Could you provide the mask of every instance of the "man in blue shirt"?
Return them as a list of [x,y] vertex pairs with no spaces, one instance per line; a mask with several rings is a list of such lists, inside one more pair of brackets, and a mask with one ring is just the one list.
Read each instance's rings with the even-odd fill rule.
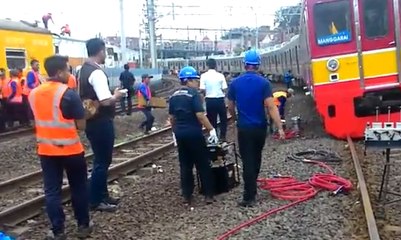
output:
[[150,99],[152,98],[151,93],[150,86],[149,88],[150,80],[154,77],[147,74],[143,74],[142,77],[142,82],[139,87],[137,93],[137,99],[144,98],[146,102],[146,106],[139,104],[138,103],[137,108],[141,110],[145,116],[145,121],[141,122],[140,129],[146,128],[145,129],[144,134],[149,134],[149,131],[151,131],[155,119],[152,113],[152,109],[150,105]]
[[261,61],[258,53],[254,50],[250,50],[245,53],[244,62],[246,72],[238,77],[230,84],[228,93],[229,105],[229,112],[234,119],[236,118],[235,107],[237,108],[238,116],[237,124],[238,130],[238,137],[239,149],[243,164],[244,193],[243,198],[239,205],[245,207],[252,207],[255,203],[255,199],[257,191],[257,180],[261,165],[262,152],[265,142],[267,131],[267,119],[265,109],[266,107],[270,115],[279,130],[280,138],[284,140],[285,136],[282,126],[278,110],[274,103],[270,83],[257,72]]
[[[130,68],[128,64],[124,64],[124,70],[120,75],[119,79],[121,83],[121,88],[123,89],[127,89],[128,91],[126,97],[121,98],[121,107],[124,113],[126,110],[126,115],[131,115],[132,109],[132,95],[134,92],[134,88],[135,78],[133,74],[129,71]],[[127,112],[125,106],[125,101],[127,101],[127,102],[128,107]]]
[[218,143],[216,131],[211,124],[205,115],[200,95],[197,90],[199,87],[199,75],[193,67],[186,66],[180,71],[179,76],[183,87],[175,92],[171,97],[169,103],[169,110],[170,120],[176,139],[178,149],[180,166],[181,184],[182,194],[184,198],[184,203],[190,206],[194,187],[193,166],[195,165],[200,174],[201,182],[207,205],[212,203],[213,188],[211,180],[211,170],[208,157],[206,143],[202,131],[202,124],[210,133],[209,142]]
[[285,73],[284,77],[284,81],[287,87],[288,90],[290,87],[291,89],[293,76],[291,70],[287,70],[289,71]]

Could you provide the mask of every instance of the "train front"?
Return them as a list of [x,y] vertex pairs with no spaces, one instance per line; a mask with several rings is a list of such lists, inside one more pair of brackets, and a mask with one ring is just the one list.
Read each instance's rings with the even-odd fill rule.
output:
[[318,110],[323,119],[326,131],[333,136],[343,139],[348,135],[354,138],[359,138],[363,137],[366,124],[377,119],[381,121],[396,121],[400,119],[401,94],[399,73],[401,69],[400,52],[400,0],[340,0],[336,1],[328,0],[306,0],[304,15],[307,29],[305,37],[310,58],[310,70],[312,78],[312,89]]

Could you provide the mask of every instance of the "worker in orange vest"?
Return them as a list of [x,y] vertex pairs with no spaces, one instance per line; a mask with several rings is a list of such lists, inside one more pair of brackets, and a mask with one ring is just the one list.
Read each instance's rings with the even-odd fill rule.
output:
[[63,35],[63,36],[67,34],[69,36],[71,36],[71,31],[69,25],[70,24],[65,24],[61,29],[62,33],[61,31],[61,35]]
[[23,86],[23,99],[24,105],[26,109],[26,113],[28,117],[28,121],[33,119],[32,111],[31,110],[28,102],[28,98],[29,94],[32,90],[40,85],[39,70],[39,61],[34,59],[30,63],[31,67],[31,71],[28,72]]
[[21,124],[22,122],[22,116],[24,112],[22,93],[22,88],[21,83],[19,77],[19,72],[17,69],[14,69],[10,70],[10,79],[6,86],[4,88],[7,97],[6,100],[7,111],[9,126],[12,127],[14,122],[14,121],[18,120]]
[[5,131],[6,115],[6,105],[4,99],[3,101],[3,96],[2,89],[4,84],[5,86],[6,82],[6,78],[5,73],[6,72],[4,68],[0,68],[0,132],[1,132]]
[[68,88],[66,84],[69,78],[68,59],[66,56],[55,55],[45,59],[44,66],[49,77],[47,81],[40,86],[34,89],[29,96],[29,102],[33,111],[35,123],[38,154],[40,159],[43,173],[46,208],[52,227],[46,239],[65,239],[64,227],[65,217],[62,208],[62,195],[61,193],[63,174],[65,168],[71,191],[72,205],[78,225],[78,238],[87,238],[90,234],[92,230],[89,214],[89,198],[87,184],[87,167],[84,155],[84,149],[79,137],[77,129],[84,130],[86,122],[84,118],[84,108],[79,96],[76,92]]

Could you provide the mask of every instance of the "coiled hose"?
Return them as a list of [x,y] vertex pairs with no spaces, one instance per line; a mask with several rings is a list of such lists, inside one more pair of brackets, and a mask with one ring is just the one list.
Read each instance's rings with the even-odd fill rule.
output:
[[[265,178],[258,179],[260,189],[269,191],[273,197],[280,199],[294,201],[290,203],[275,209],[270,210],[228,231],[216,239],[223,240],[236,233],[242,229],[258,222],[266,218],[271,215],[313,198],[319,192],[324,190],[328,191],[332,191],[334,195],[343,192],[349,192],[352,188],[352,183],[348,180],[338,176],[334,173],[333,169],[323,162],[329,162],[329,159],[322,159],[322,155],[325,156],[332,157],[335,162],[340,162],[341,160],[336,153],[325,151],[308,150],[308,151],[292,154],[288,158],[292,160],[300,161],[306,163],[316,164],[328,171],[325,173],[316,173],[306,181],[300,181],[291,176],[280,177],[275,177],[268,179],[263,179]],[[317,155],[316,158],[321,160],[315,160],[305,159],[306,153],[309,153],[309,158],[313,158],[313,154]]]

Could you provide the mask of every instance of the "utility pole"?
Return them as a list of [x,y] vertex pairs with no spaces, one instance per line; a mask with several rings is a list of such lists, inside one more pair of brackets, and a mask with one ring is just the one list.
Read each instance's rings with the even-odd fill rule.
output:
[[146,0],[147,8],[147,14],[149,30],[150,49],[152,68],[157,68],[157,53],[156,49],[155,32],[155,9],[154,0]]
[[139,48],[139,62],[140,68],[143,68],[143,51],[142,46],[143,48],[142,44],[143,46],[142,39],[142,30],[140,25],[139,32],[139,42],[138,40]]
[[255,45],[255,49],[258,49],[259,45],[259,32],[258,21],[258,17],[256,12],[255,15],[256,28],[256,32],[255,36],[256,34]]
[[124,25],[124,0],[120,0],[120,29],[120,35],[121,39],[120,43],[121,47],[121,54],[122,60],[121,58],[122,64],[127,64],[126,43],[126,39]]

